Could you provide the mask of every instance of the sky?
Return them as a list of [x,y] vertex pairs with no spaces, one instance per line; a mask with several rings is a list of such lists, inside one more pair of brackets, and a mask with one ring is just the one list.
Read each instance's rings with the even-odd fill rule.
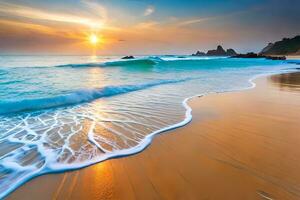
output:
[[[243,53],[251,51],[257,52],[269,43],[287,37],[293,37],[300,34],[300,16],[299,12],[300,0],[170,0],[62,0],[0,0],[0,54],[28,54],[87,55],[91,54],[108,55],[137,55],[190,54],[198,50],[205,51],[215,48],[219,44],[225,48],[233,48],[237,51]],[[97,38],[95,43],[90,40],[92,36]]]

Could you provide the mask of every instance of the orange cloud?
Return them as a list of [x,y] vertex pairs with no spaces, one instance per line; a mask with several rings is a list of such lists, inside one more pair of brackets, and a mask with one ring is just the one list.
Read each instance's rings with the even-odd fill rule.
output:
[[63,23],[77,24],[93,28],[101,29],[104,25],[102,19],[83,17],[85,16],[80,16],[79,14],[75,15],[65,14],[50,12],[43,10],[26,6],[13,4],[2,2],[0,2],[0,13],[2,13],[8,16],[21,17],[27,19],[40,20],[47,21],[51,21]]

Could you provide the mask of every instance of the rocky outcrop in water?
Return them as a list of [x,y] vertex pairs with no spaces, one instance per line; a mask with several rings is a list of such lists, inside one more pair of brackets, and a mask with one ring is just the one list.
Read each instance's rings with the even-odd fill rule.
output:
[[249,52],[251,53],[242,54],[238,54],[234,56],[231,57],[233,58],[264,58],[264,56],[257,54],[253,52]]
[[266,59],[273,60],[286,60],[286,57],[284,56],[265,56]]
[[134,59],[136,57],[132,56],[126,56],[124,57],[120,58],[122,59]]
[[286,57],[284,56],[266,56],[261,54],[257,54],[252,52],[244,54],[238,54],[234,56],[230,57],[233,58],[263,58],[271,60],[286,60]]
[[237,54],[234,49],[227,49],[226,54],[229,56],[233,56],[237,55]]
[[191,55],[193,56],[205,56],[207,55],[203,52],[198,51],[194,54]]
[[220,44],[219,46],[218,44],[217,49],[213,50],[206,51],[208,52],[206,53],[199,51],[198,51],[194,54],[191,55],[194,56],[232,56],[237,55],[237,54],[234,49],[227,49],[226,52]]
[[210,50],[207,52],[207,56],[222,56],[226,55],[226,51],[224,50],[222,46],[219,45],[216,50]]

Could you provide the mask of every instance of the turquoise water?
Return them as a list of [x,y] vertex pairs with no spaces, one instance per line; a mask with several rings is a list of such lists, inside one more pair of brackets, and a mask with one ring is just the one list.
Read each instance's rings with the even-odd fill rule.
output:
[[248,81],[256,76],[293,70],[295,66],[284,61],[273,61],[262,59],[245,59],[214,57],[149,56],[139,57],[134,60],[121,60],[117,57],[61,56],[0,56],[0,198],[6,195],[20,185],[34,177],[42,174],[80,168],[110,158],[131,154],[142,150],[150,143],[153,136],[160,132],[186,124],[191,118],[190,109],[185,103],[188,98],[195,95],[244,89],[254,86]]

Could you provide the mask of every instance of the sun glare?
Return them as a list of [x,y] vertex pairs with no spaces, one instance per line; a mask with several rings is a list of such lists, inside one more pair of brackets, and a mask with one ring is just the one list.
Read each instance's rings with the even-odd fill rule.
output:
[[94,45],[96,45],[99,41],[99,37],[97,35],[93,34],[92,33],[89,37],[89,42]]

